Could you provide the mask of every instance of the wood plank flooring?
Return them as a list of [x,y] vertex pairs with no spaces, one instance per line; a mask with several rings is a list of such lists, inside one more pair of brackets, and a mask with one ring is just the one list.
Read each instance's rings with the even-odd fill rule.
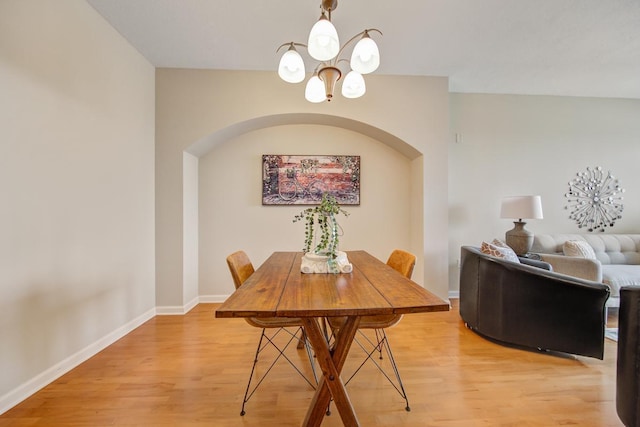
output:
[[[200,304],[185,316],[158,316],[1,416],[0,427],[11,426],[238,426],[283,427],[300,425],[314,391],[285,362],[279,362],[246,406],[246,416],[239,415],[248,376],[260,331],[240,319],[216,319],[213,314],[216,304]],[[403,400],[380,373],[369,362],[347,387],[362,426],[473,426],[621,426],[615,410],[616,343],[606,339],[605,360],[541,353],[506,347],[484,339],[464,327],[454,301],[453,309],[448,312],[408,315],[388,333],[410,401],[411,411],[405,412]],[[306,372],[310,372],[304,351],[292,346],[288,353]],[[339,415],[335,412],[323,421],[323,426],[342,426]],[[344,372],[355,367],[360,358],[354,346]]]

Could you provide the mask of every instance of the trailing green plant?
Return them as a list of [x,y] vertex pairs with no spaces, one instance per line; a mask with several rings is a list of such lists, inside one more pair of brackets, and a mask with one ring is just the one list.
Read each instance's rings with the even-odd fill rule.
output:
[[305,236],[303,252],[306,253],[310,252],[314,242],[315,234],[317,225],[320,231],[320,235],[314,248],[312,253],[327,255],[332,262],[337,258],[337,252],[339,241],[339,226],[336,218],[337,214],[342,214],[348,216],[348,212],[341,208],[335,197],[327,193],[324,193],[320,204],[306,209],[294,216],[293,223],[305,220]]

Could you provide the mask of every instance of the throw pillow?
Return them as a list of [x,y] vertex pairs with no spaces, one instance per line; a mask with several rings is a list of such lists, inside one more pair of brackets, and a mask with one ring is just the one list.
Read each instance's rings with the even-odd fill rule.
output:
[[491,243],[492,244],[499,247],[503,248],[507,248],[511,249],[505,242],[499,239],[496,238],[495,237]]
[[513,250],[509,247],[505,245],[507,247],[498,246],[492,243],[484,242],[483,240],[481,247],[481,252],[485,254],[493,256],[517,263],[521,263]]
[[564,255],[573,257],[577,257],[591,259],[596,259],[595,253],[592,247],[585,241],[573,240],[568,240],[563,245],[563,251]]

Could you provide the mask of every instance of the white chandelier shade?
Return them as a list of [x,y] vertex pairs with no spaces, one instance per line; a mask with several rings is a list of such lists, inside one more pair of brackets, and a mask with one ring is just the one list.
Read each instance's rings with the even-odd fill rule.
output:
[[309,35],[308,42],[308,51],[311,57],[319,61],[327,61],[333,59],[338,55],[340,48],[340,44],[338,35],[336,29],[323,12],[320,18],[312,28]]
[[352,70],[346,76],[342,85],[342,95],[346,98],[358,98],[365,94],[366,90],[366,87],[364,79],[362,75],[356,71]]
[[365,33],[360,41],[356,45],[353,50],[350,63],[351,68],[361,74],[367,74],[376,70],[380,63],[379,50],[374,40],[370,38],[366,30]]
[[[322,12],[320,18],[313,26],[309,35],[307,44],[292,42],[285,43],[278,47],[277,51],[288,45],[287,51],[281,57],[278,69],[278,74],[286,83],[301,83],[305,78],[305,63],[295,47],[306,47],[309,55],[319,62],[305,88],[305,98],[310,102],[316,103],[332,100],[335,87],[338,81],[342,80],[342,95],[346,98],[357,98],[363,96],[367,90],[363,75],[374,72],[380,66],[380,55],[378,47],[374,40],[368,34],[373,31],[383,35],[379,30],[374,28],[366,29],[349,39],[345,44],[341,46],[337,32],[331,21],[331,13],[336,9],[338,0],[321,0],[321,6]],[[343,57],[343,51],[355,42],[349,63],[350,69],[346,76],[339,67],[343,60],[346,64],[347,59]]]
[[318,103],[322,102],[326,100],[325,88],[324,84],[318,76],[316,72],[307,83],[305,90],[305,97],[307,101],[314,103]]
[[303,81],[305,77],[305,66],[302,58],[292,43],[290,47],[282,56],[279,64],[278,73],[283,80],[290,83],[298,83]]

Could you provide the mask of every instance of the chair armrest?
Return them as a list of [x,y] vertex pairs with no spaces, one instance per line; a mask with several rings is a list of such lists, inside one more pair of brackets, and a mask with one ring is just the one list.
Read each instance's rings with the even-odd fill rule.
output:
[[540,256],[542,261],[551,264],[555,272],[596,282],[602,282],[602,269],[601,264],[598,260],[554,254],[547,254],[541,253]]

